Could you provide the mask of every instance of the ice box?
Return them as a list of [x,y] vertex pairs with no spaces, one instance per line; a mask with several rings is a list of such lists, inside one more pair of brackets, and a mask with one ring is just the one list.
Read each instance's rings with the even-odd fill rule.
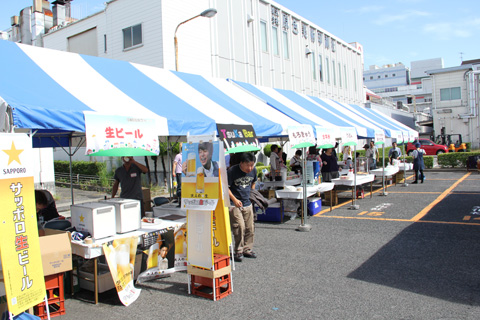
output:
[[113,199],[101,200],[101,201],[115,206],[116,228],[116,233],[124,233],[140,229],[141,225],[141,205],[139,200],[128,199],[120,198],[111,198]]
[[77,231],[88,231],[94,239],[98,239],[116,235],[115,210],[114,205],[104,202],[87,202],[89,203],[76,204],[71,206],[71,217],[73,226],[75,227]]

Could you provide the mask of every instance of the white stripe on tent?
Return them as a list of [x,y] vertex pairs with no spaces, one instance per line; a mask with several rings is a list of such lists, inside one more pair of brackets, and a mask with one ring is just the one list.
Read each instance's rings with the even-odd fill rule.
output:
[[86,105],[93,110],[107,114],[111,114],[143,117],[156,120],[157,135],[168,135],[168,130],[167,119],[156,114],[134,100],[120,90],[108,81],[89,65],[80,55],[71,53],[32,46],[22,45],[20,48],[47,74],[62,87]]
[[[217,123],[251,124],[236,115],[210,99],[192,87],[168,70],[134,63],[130,63],[141,72],[167,90],[171,92],[200,112],[212,119]],[[180,109],[179,112],[183,112]]]
[[[351,125],[351,126],[355,128],[358,136],[366,137],[368,136],[367,129],[371,127],[371,125],[361,126],[358,125],[352,122],[351,118],[361,124],[364,122],[360,121],[362,119],[357,119],[357,117],[353,117],[342,112],[342,116],[340,116],[332,112],[306,95],[297,93],[300,95],[304,98],[318,106],[327,112]],[[323,100],[324,102],[324,99],[320,99]]]
[[338,127],[325,120],[321,118],[317,115],[312,113],[289,99],[274,89],[260,86],[256,86],[256,88],[273,98],[285,106],[289,108],[293,111],[314,122],[318,125],[324,127],[329,127],[331,128]]
[[221,79],[203,77],[214,86],[246,108],[262,117],[279,124],[282,126],[282,131],[281,135],[288,135],[287,128],[289,126],[299,126],[298,122],[268,105],[268,104],[244,89],[232,82]]
[[373,129],[376,132],[384,132],[382,128],[377,124],[370,121],[366,120],[351,110],[346,108],[342,108],[343,104],[341,106],[337,104],[338,103],[329,99],[321,98],[317,98],[320,100],[326,103],[336,109],[342,112],[345,116],[355,120],[357,122],[361,124],[366,127]]

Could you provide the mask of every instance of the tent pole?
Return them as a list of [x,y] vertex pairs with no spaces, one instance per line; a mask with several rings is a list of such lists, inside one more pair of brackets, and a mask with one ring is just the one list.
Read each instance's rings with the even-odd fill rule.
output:
[[382,159],[382,189],[383,189],[382,193],[378,194],[381,196],[387,196],[388,194],[389,193],[385,192],[385,157],[385,142],[382,146],[382,154],[383,152]]
[[[352,201],[352,205],[348,208],[351,210],[357,210],[359,209],[359,205],[356,204],[357,195],[356,182],[357,173],[358,169],[356,155],[356,143],[354,146],[354,197]],[[367,160],[367,166],[368,164],[368,158]]]
[[69,153],[68,151],[69,158],[69,162],[70,180],[70,185],[71,197],[72,205],[74,205],[74,201],[73,182],[73,174],[72,155],[71,149],[72,141],[72,136],[70,133],[69,138]]
[[[405,156],[406,158],[405,149],[406,151],[405,144],[405,140],[404,138],[403,145],[403,155],[404,171],[404,183],[400,186],[405,187],[409,186],[408,185],[406,181],[406,160]],[[408,141],[407,142],[408,144]]]
[[301,221],[301,225],[296,228],[297,231],[307,232],[311,230],[311,226],[307,224],[305,224],[305,211],[307,207],[307,193],[306,164],[306,147],[302,147],[303,153],[303,158],[302,165],[303,163],[302,174],[302,178],[303,184],[302,182],[303,187],[302,191],[303,195],[302,200]]

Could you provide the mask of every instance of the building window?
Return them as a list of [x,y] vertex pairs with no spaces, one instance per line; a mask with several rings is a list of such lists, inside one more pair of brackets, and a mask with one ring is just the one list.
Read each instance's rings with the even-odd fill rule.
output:
[[142,44],[142,26],[143,25],[140,24],[133,26],[123,29],[123,37],[124,49],[125,49],[136,46]]
[[370,76],[370,80],[373,80],[373,76]]
[[316,65],[315,58],[315,54],[314,51],[311,55],[312,59],[311,58],[312,64],[312,72],[313,80],[314,80],[318,79],[316,77]]
[[331,41],[331,48],[332,52],[335,52],[336,50],[336,43],[335,39],[332,38]]
[[335,62],[336,61],[332,60],[332,67],[333,83],[335,87],[336,85],[336,77],[335,66]]
[[385,74],[385,78],[389,77],[388,76],[388,74]]
[[327,83],[330,84],[330,79],[329,64],[329,60],[327,56],[326,61],[326,71]]
[[108,52],[107,51],[107,36],[108,35],[104,34],[104,53]]
[[380,79],[381,77],[379,74],[377,78]]
[[278,35],[278,31],[277,27],[272,27],[272,38],[273,54],[279,56],[279,50]]
[[283,54],[285,59],[289,59],[289,54],[288,37],[288,33],[289,32],[285,31],[283,33]]
[[341,89],[342,85],[342,81],[341,70],[341,65],[342,64],[338,63],[338,68],[339,82],[339,86]]
[[272,6],[271,9],[272,18],[271,19],[272,25],[278,27],[279,25],[279,9],[275,7]]
[[457,100],[461,99],[461,91],[460,87],[454,87],[452,88],[448,88],[440,89],[440,100],[442,101]]
[[344,65],[344,77],[345,89],[347,89],[347,72],[346,65]]
[[319,54],[319,71],[320,81],[323,82],[323,77],[322,62],[322,56],[323,55]]
[[265,21],[261,21],[260,24],[261,37],[261,41],[262,51],[264,52],[268,52],[267,33],[267,24]]
[[329,49],[330,45],[330,40],[329,36],[325,34],[325,48],[328,49]]
[[396,75],[397,74],[392,74],[392,77],[395,77]]
[[317,40],[319,45],[321,45],[323,41],[323,33],[321,31],[317,31]]

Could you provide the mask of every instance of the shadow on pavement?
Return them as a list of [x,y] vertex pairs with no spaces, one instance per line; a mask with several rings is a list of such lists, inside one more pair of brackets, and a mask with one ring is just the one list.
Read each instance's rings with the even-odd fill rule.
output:
[[[349,274],[350,278],[408,291],[457,303],[476,306],[480,306],[480,251],[479,226],[418,222],[405,229],[356,270]],[[431,214],[435,217],[435,209]]]

